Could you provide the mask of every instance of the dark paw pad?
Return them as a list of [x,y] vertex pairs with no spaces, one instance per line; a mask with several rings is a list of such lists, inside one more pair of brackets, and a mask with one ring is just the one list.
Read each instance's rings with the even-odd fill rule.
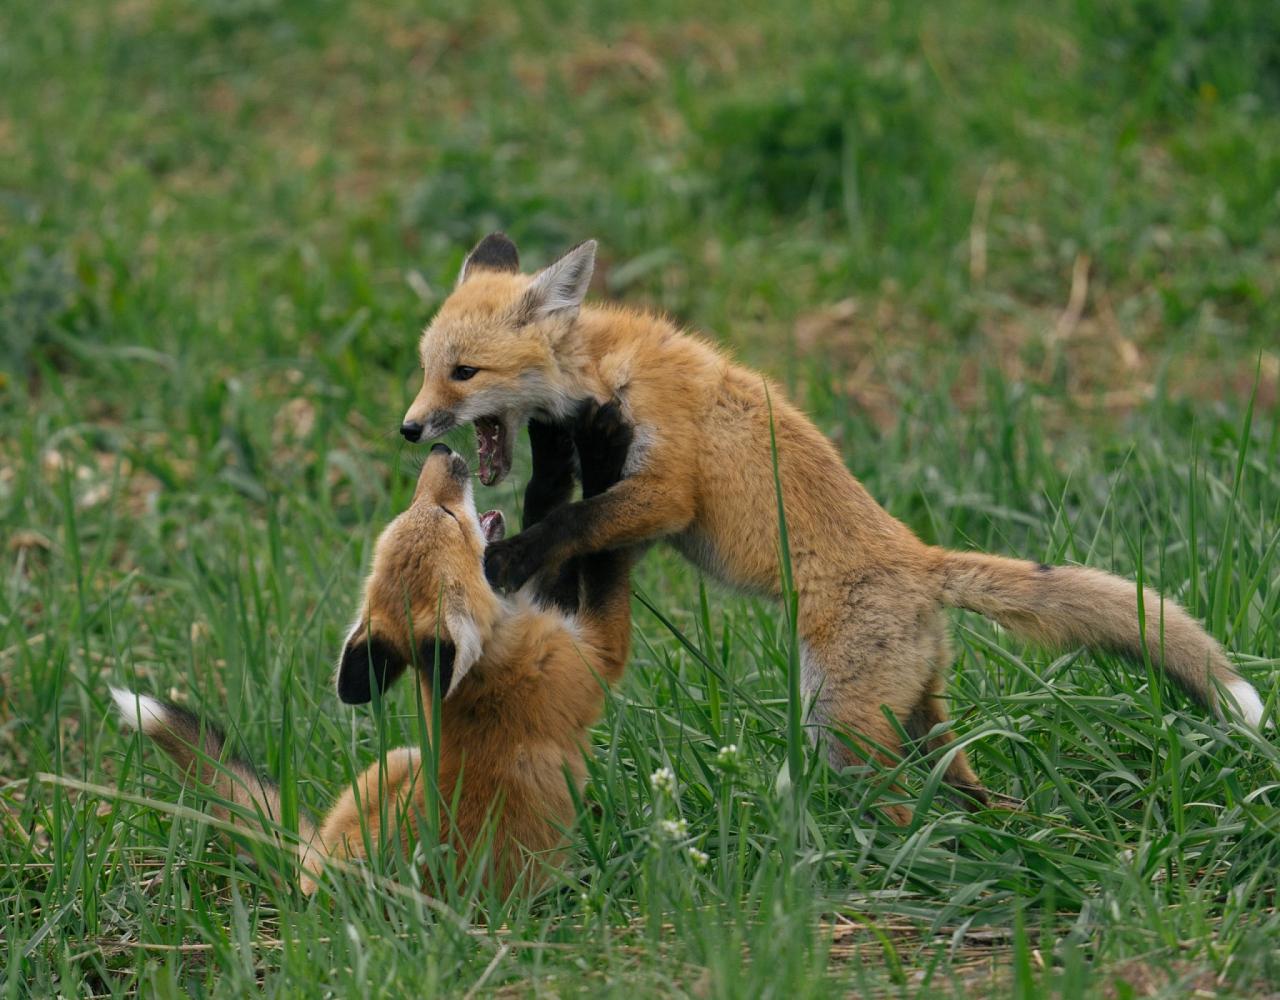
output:
[[497,589],[507,591],[517,590],[539,570],[541,563],[537,546],[528,537],[527,531],[513,538],[489,544],[485,553],[485,573],[490,584]]

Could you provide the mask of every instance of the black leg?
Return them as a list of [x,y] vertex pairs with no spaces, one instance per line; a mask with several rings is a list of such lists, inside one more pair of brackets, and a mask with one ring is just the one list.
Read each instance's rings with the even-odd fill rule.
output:
[[[524,495],[523,526],[526,530],[543,520],[549,512],[571,500],[577,461],[571,427],[534,420],[528,426],[533,463],[532,474]],[[576,613],[579,603],[579,575],[577,566],[570,560],[560,567],[543,571],[535,581],[535,594],[541,602],[557,607],[567,614]]]
[[571,500],[577,461],[572,431],[569,427],[532,420],[528,426],[532,457],[532,474],[524,495],[523,526],[526,529],[539,522],[553,509]]
[[591,401],[578,415],[573,431],[573,441],[578,454],[583,484],[583,500],[602,494],[621,480],[634,435],[634,427],[625,420],[619,403],[615,400],[600,406]]
[[[558,462],[564,468],[564,455],[576,451],[583,476],[583,497],[588,500],[607,490],[621,478],[634,431],[625,420],[617,402],[601,406],[589,400],[583,406],[570,427],[552,429],[543,424],[538,433],[549,470]],[[568,559],[556,570],[543,570],[536,580],[537,597],[569,614],[579,610],[581,585],[585,583],[587,603],[596,606],[614,591],[617,578],[624,577],[628,563],[610,554],[599,554]],[[544,521],[548,512],[557,521],[558,507],[531,520],[526,499],[525,538],[538,538],[538,531],[528,534],[533,525]]]
[[[621,480],[634,435],[634,427],[626,422],[617,401],[612,401],[602,406],[589,405],[580,413],[574,429],[574,440],[581,468],[584,500],[600,495]],[[577,564],[581,576],[583,601],[588,609],[600,609],[612,600],[617,589],[629,587],[630,555],[621,551],[602,551],[579,557],[568,562]]]
[[592,538],[608,534],[609,525],[634,519],[631,510],[638,504],[646,509],[652,506],[646,491],[628,490],[626,484],[617,489],[632,441],[633,429],[624,419],[619,405],[615,402],[599,406],[593,402],[584,406],[574,424],[574,442],[579,450],[584,479],[584,497],[582,501],[558,506],[516,536],[490,545],[486,553],[485,573],[493,586],[515,591],[546,566],[594,548]]

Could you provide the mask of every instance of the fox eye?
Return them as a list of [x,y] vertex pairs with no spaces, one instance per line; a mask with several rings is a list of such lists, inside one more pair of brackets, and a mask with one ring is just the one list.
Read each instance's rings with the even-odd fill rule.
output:
[[478,369],[474,367],[462,365],[458,365],[453,370],[451,374],[452,380],[459,381],[465,381],[470,379],[477,373]]

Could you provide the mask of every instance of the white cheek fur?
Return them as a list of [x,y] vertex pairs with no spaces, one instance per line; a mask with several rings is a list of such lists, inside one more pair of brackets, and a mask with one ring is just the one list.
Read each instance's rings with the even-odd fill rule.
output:
[[478,627],[471,617],[459,614],[448,614],[447,623],[455,648],[454,670],[450,691],[456,690],[459,682],[479,659],[482,652],[482,638]]

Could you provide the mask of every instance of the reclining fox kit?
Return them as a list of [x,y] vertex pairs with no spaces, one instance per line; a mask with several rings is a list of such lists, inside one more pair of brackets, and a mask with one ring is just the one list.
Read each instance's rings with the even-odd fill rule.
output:
[[[595,241],[582,243],[535,275],[521,274],[516,246],[501,233],[484,238],[466,259],[456,287],[421,336],[422,387],[406,413],[400,432],[410,441],[432,439],[469,422],[476,428],[481,482],[494,486],[510,471],[515,436],[526,422],[568,422],[583,400],[618,400],[635,433],[621,481],[601,493],[557,508],[516,536],[488,546],[485,571],[496,587],[514,591],[546,567],[589,553],[665,539],[709,575],[746,592],[780,598],[779,527],[772,434],[787,525],[802,647],[802,690],[810,706],[809,720],[835,766],[857,763],[870,752],[889,762],[902,751],[897,728],[884,714],[884,705],[913,740],[928,740],[931,750],[951,741],[942,694],[945,672],[952,658],[944,607],[972,610],[1037,643],[1054,648],[1085,646],[1142,659],[1144,652],[1199,703],[1258,726],[1264,709],[1256,690],[1233,670],[1219,645],[1173,601],[1095,568],[1050,565],[928,546],[877,503],[847,469],[836,449],[774,384],[659,317],[624,308],[583,305],[594,267]],[[961,749],[952,758],[945,778],[977,804],[987,795]]]
[[[365,703],[411,666],[417,670],[427,720],[436,690],[441,695],[439,749],[440,836],[454,847],[461,869],[477,845],[489,844],[489,859],[470,859],[504,895],[522,879],[537,883],[540,865],[554,863],[574,816],[572,784],[582,791],[589,729],[601,714],[606,686],[617,682],[627,659],[630,637],[629,551],[616,549],[575,560],[537,589],[509,599],[494,592],[483,575],[483,552],[504,533],[500,512],[476,513],[467,463],[441,444],[433,447],[420,473],[412,503],[379,536],[355,626],[346,639],[336,678],[339,697],[346,703]],[[319,826],[300,817],[302,889],[313,892],[327,859],[358,861],[375,845],[389,842],[408,856],[427,810],[419,747],[393,749],[342,794]],[[244,760],[227,756],[222,730],[177,706],[128,691],[112,690],[121,721],[152,739],[201,784],[214,792],[218,817],[261,827],[256,817],[281,822],[279,791]],[[632,436],[616,406],[592,407],[570,428],[531,426],[540,474],[531,481],[526,526],[568,499],[574,481],[575,449],[583,464],[583,495],[594,498],[618,481]],[[234,816],[219,801],[239,806]]]

